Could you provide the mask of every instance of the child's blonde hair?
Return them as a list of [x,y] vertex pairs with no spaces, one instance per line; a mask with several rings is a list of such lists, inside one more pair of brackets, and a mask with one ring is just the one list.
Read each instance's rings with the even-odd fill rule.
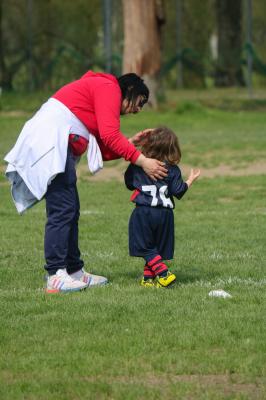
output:
[[161,161],[165,161],[172,165],[175,165],[179,163],[181,158],[181,150],[179,144],[178,139],[174,132],[170,129],[166,127],[162,126],[155,129],[149,134],[141,140],[139,146],[141,151],[146,157],[150,158],[154,158]]

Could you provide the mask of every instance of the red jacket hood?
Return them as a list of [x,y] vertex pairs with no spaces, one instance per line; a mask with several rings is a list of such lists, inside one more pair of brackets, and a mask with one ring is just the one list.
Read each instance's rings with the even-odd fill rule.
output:
[[116,77],[114,75],[106,73],[102,73],[98,72],[88,71],[81,77],[81,79],[85,78],[96,77],[101,77],[112,81],[113,82],[118,83],[118,81]]

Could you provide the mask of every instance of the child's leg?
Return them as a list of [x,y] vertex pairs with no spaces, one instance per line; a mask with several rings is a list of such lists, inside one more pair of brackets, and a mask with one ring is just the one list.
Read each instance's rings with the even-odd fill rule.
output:
[[162,258],[158,252],[158,248],[155,237],[160,223],[161,215],[158,210],[154,210],[150,207],[141,206],[135,208],[130,218],[129,225],[129,245],[130,255],[133,256],[143,257],[146,262],[144,268],[143,278],[141,282],[142,286],[155,286],[155,283],[159,283],[158,278],[154,283],[149,281],[158,277],[161,279],[167,279],[167,284],[161,286],[168,286],[176,277],[172,274],[174,278],[169,284],[168,275],[168,267],[163,262]]
[[154,273],[150,268],[147,263],[146,263],[144,267],[143,276],[144,281],[151,279],[154,279],[155,278],[155,274]]
[[145,266],[150,273],[153,277],[154,278],[157,276],[166,276],[168,271],[168,268],[166,264],[164,264],[162,259],[160,255],[158,253],[158,255],[150,257],[146,257],[146,264]]
[[157,255],[154,257],[146,259],[146,264],[144,268],[144,275],[143,280],[144,282],[151,278],[155,279],[156,277],[155,286],[160,287],[167,287],[173,283],[176,279],[175,275],[169,271],[167,266],[163,261],[160,255]]

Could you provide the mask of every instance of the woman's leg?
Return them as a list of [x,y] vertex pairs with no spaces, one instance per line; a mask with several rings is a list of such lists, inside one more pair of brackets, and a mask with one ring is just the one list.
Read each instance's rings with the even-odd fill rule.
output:
[[[69,252],[69,242],[74,225],[74,238],[78,233],[77,228],[79,203],[77,203],[76,173],[75,168],[75,161],[70,151],[69,151],[67,156],[65,172],[57,175],[48,187],[45,197],[46,201],[46,205],[47,221],[45,229],[45,238],[44,242],[46,263],[45,268],[49,275],[54,275],[58,269],[62,269],[67,268],[67,260]],[[76,251],[76,259],[79,260],[79,255]]]
[[76,210],[72,223],[69,235],[68,246],[68,251],[66,263],[67,265],[67,272],[70,274],[74,273],[82,269],[84,265],[83,261],[80,257],[80,252],[78,244],[79,232],[79,227],[78,227],[80,212],[80,205],[78,192],[76,187],[75,189],[75,198]]
[[78,224],[80,212],[80,206],[76,183],[75,158],[69,149],[66,163],[65,172],[57,175],[49,186],[45,197],[46,201],[47,221],[45,229],[45,252],[46,264],[45,268],[51,278],[48,278],[47,288],[47,292],[80,290],[86,287],[98,286],[106,284],[108,280],[104,277],[90,274],[83,270],[83,262],[80,257],[80,251],[78,245]]

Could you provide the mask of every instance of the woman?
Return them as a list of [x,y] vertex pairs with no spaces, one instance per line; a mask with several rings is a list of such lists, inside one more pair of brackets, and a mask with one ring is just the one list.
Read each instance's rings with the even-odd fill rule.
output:
[[90,170],[94,172],[102,167],[102,159],[106,161],[123,157],[127,161],[139,166],[153,179],[165,177],[167,172],[162,162],[144,156],[135,146],[143,135],[150,134],[149,130],[138,133],[129,141],[120,130],[120,115],[139,112],[148,100],[150,92],[141,78],[134,73],[126,74],[118,78],[110,74],[96,73],[89,71],[79,79],[66,85],[57,91],[25,125],[14,147],[5,159],[9,163],[6,173],[12,184],[13,198],[19,212],[23,212],[37,201],[44,197],[46,201],[47,222],[45,229],[45,266],[48,276],[46,291],[49,293],[75,291],[107,283],[107,278],[90,274],[84,270],[78,244],[79,199],[76,184],[76,173],[75,166],[79,157],[88,149],[88,162]]

